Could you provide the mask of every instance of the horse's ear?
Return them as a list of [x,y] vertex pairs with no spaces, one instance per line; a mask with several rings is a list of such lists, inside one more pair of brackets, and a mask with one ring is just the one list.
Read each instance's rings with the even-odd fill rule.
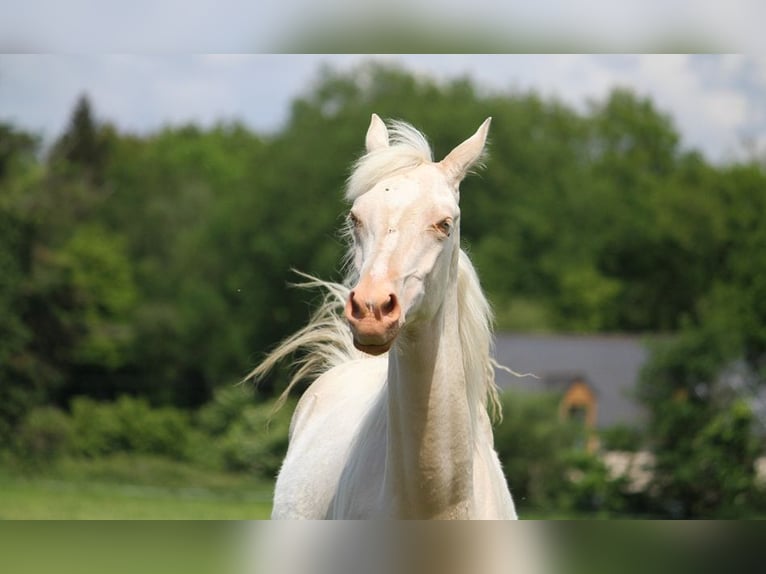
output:
[[466,175],[470,168],[479,161],[483,153],[492,117],[488,117],[482,124],[474,134],[455,148],[439,163],[445,171],[450,182],[455,185],[459,184]]
[[385,124],[377,114],[373,113],[371,117],[371,121],[366,136],[366,148],[368,153],[380,149],[389,147],[389,136],[387,128]]

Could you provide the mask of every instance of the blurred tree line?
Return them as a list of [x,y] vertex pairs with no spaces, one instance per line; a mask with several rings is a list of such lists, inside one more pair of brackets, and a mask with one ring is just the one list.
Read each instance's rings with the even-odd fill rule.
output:
[[[193,409],[211,401],[217,388],[237,382],[273,344],[305,322],[311,307],[301,292],[289,288],[292,268],[338,280],[343,247],[338,233],[346,207],[340,198],[350,164],[360,153],[371,111],[410,122],[429,136],[438,160],[487,116],[494,116],[487,169],[465,181],[462,190],[462,235],[496,310],[499,328],[518,330],[661,332],[681,333],[652,366],[639,394],[653,412],[650,435],[659,446],[670,422],[656,406],[683,395],[686,406],[700,404],[695,432],[732,401],[713,391],[717,373],[732,360],[743,360],[762,381],[766,359],[766,171],[757,160],[717,165],[694,150],[683,149],[673,121],[646,98],[620,87],[582,111],[532,92],[487,93],[467,78],[439,82],[390,66],[367,64],[347,74],[323,68],[315,84],[293,103],[286,125],[275,134],[261,135],[236,122],[203,129],[193,125],[166,128],[146,136],[127,133],[98,116],[85,95],[77,102],[66,131],[45,151],[38,136],[0,123],[0,441],[8,441],[32,407],[49,403],[67,409],[75,396],[108,401],[128,394],[153,404]],[[260,390],[268,396],[281,379],[279,373]]]

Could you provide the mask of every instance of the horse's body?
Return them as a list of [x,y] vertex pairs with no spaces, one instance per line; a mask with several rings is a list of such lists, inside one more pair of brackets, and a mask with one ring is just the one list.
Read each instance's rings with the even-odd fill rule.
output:
[[458,184],[483,152],[489,121],[441,162],[433,163],[423,136],[405,124],[396,124],[392,143],[386,126],[374,114],[367,136],[367,154],[357,164],[346,194],[353,203],[348,234],[353,235],[351,288],[320,282],[331,294],[310,324],[283,344],[253,374],[257,377],[300,346],[309,350],[303,366],[292,382],[314,370],[321,373],[301,398],[291,423],[289,448],[276,484],[273,518],[516,518],[516,513],[493,444],[488,406],[498,405],[490,353],[491,335],[489,309],[469,260],[459,247]]

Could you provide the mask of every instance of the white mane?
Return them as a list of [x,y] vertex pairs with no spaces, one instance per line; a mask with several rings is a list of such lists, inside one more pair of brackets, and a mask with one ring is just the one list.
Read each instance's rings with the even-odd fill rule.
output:
[[[326,297],[307,325],[281,343],[244,379],[257,381],[267,374],[278,362],[293,356],[296,368],[278,404],[282,404],[292,388],[302,380],[312,380],[324,372],[349,361],[367,356],[354,348],[351,334],[343,314],[355,271],[349,269],[347,279],[341,284],[324,281],[302,274],[308,281],[297,286],[309,288],[322,288]],[[478,277],[467,255],[461,249],[458,266],[458,296],[459,334],[462,348],[466,387],[473,424],[481,424],[487,413],[499,419],[501,413],[498,391],[494,381],[494,361],[491,356],[492,338],[492,315],[490,306],[481,288]],[[432,161],[432,152],[423,134],[405,122],[394,122],[389,125],[391,146],[365,154],[355,164],[347,185],[345,197],[350,203],[370,189],[379,181],[394,174]]]

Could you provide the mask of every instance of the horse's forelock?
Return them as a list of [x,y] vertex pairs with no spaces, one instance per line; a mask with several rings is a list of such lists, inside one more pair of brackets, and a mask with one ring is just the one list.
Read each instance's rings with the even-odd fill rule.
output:
[[424,135],[408,123],[397,121],[388,122],[388,128],[390,136],[390,145],[365,154],[354,164],[352,172],[348,179],[345,196],[347,200],[352,202],[361,195],[367,192],[377,183],[383,179],[403,170],[410,169],[433,161],[431,149]]

